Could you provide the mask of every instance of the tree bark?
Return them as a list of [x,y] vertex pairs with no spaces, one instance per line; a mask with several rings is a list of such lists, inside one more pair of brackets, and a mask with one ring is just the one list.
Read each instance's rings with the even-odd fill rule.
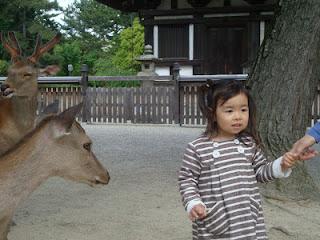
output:
[[[258,109],[258,128],[267,154],[274,159],[282,155],[289,149],[295,141],[303,136],[307,127],[311,125],[311,114],[312,104],[315,98],[320,75],[320,0],[279,0],[273,31],[267,36],[262,45],[252,70],[252,74],[249,78],[248,83],[252,90],[252,94]],[[299,164],[294,170],[292,175],[286,180],[278,180],[273,184],[272,189],[278,190],[288,196],[293,197],[301,196],[304,197],[319,197],[319,192],[312,178],[308,173],[304,164]]]

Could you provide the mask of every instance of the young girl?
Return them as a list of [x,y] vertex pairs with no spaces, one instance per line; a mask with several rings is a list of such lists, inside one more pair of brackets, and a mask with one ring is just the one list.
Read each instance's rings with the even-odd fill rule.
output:
[[298,158],[294,154],[288,153],[272,162],[267,161],[261,150],[259,137],[256,130],[255,115],[256,109],[251,97],[244,84],[237,80],[220,80],[215,83],[211,81],[201,88],[201,96],[199,102],[202,112],[207,120],[207,126],[203,135],[188,144],[179,173],[179,186],[182,197],[183,203],[193,223],[193,240],[234,239],[254,240],[259,239],[267,239],[261,204],[261,199],[257,182],[265,183],[277,178],[287,177],[292,172],[290,168]]

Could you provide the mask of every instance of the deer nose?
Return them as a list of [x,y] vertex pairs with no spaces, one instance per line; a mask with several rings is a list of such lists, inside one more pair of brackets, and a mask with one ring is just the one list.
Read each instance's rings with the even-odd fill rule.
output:
[[2,83],[0,89],[1,87],[1,91],[4,92],[6,89],[10,87],[8,84]]
[[4,96],[8,96],[14,92],[14,90],[10,88],[11,87],[7,84],[1,84],[1,87],[0,87],[2,95]]
[[110,176],[107,170],[106,173],[106,174],[98,176],[95,177],[95,180],[96,184],[108,184],[108,183],[110,180]]

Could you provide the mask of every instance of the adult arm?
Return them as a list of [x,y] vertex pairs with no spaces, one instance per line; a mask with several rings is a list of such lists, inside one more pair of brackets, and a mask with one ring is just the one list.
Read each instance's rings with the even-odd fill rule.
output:
[[[313,127],[308,130],[306,135],[313,138],[314,139],[310,139],[306,140],[306,144],[311,144],[318,143],[320,140],[320,122],[317,122]],[[310,145],[306,147],[312,146]]]
[[314,144],[319,142],[320,140],[320,122],[317,122],[314,126],[307,131],[306,135],[294,143],[293,148],[292,146],[291,152],[298,155],[302,154],[303,152]]

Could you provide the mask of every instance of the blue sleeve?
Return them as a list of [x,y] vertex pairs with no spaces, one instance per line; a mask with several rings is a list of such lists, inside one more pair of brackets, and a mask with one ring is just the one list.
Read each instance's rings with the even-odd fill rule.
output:
[[314,126],[307,131],[307,134],[313,137],[317,143],[320,142],[320,122],[317,122]]

